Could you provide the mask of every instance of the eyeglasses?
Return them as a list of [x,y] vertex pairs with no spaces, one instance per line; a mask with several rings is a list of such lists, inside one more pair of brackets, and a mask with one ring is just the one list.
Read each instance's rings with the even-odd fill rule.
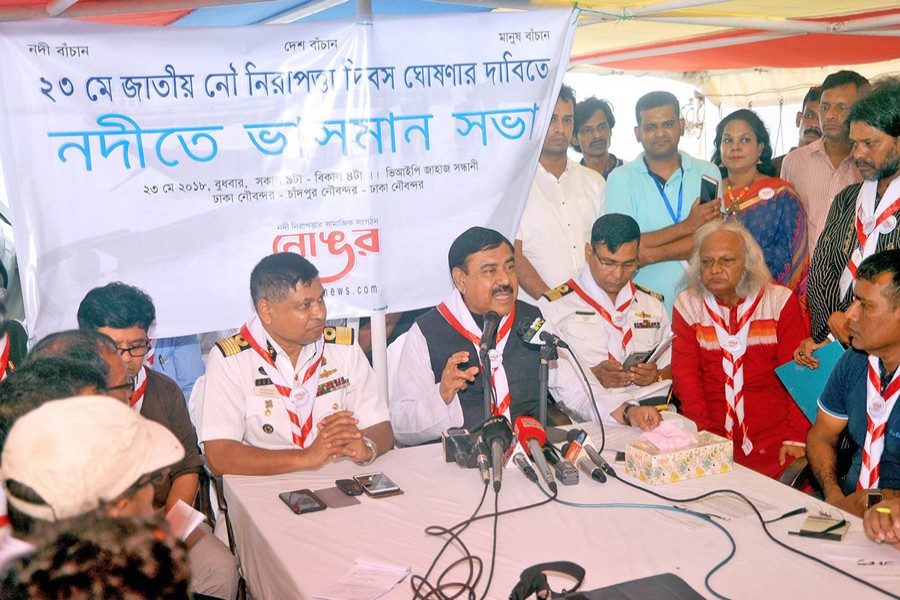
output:
[[592,252],[599,262],[601,271],[613,271],[621,267],[626,272],[636,271],[640,266],[639,260],[634,260],[623,262],[612,261],[601,257],[597,254],[596,249],[592,248]]
[[164,481],[167,469],[162,469],[154,472],[143,474],[132,487],[139,489],[148,485],[152,485],[155,487],[161,485]]
[[120,390],[129,390],[134,391],[135,381],[131,376],[126,376],[126,380],[125,383],[114,386],[108,387],[107,390],[109,392]]
[[127,354],[133,357],[139,358],[144,356],[148,354],[152,346],[148,343],[145,344],[137,346],[129,347],[125,348],[117,347],[117,350],[123,357]]

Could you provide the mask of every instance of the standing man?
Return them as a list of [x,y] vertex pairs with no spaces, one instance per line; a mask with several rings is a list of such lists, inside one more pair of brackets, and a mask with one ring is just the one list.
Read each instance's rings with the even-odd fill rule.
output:
[[814,251],[824,228],[832,201],[836,194],[848,186],[862,180],[852,157],[852,144],[850,140],[848,114],[858,99],[868,91],[869,83],[864,77],[853,71],[840,71],[828,75],[822,84],[819,111],[819,119],[823,137],[789,154],[782,164],[781,177],[790,182],[797,191],[808,218],[808,235],[810,256],[814,256]]
[[[517,300],[518,285],[512,244],[498,231],[473,226],[454,240],[447,256],[455,289],[445,301],[418,319],[405,338],[399,364],[400,376],[390,402],[391,421],[398,441],[409,446],[438,440],[443,432],[452,427],[476,428],[485,418],[481,368],[479,364],[479,349],[486,314],[493,310],[500,318],[491,348],[491,379],[496,403],[491,407],[494,415],[505,415],[512,421],[523,415],[538,417],[540,409],[540,346],[525,342],[524,330],[542,318],[539,308]],[[555,399],[566,411],[582,420],[597,421],[587,385],[576,369],[568,352],[563,350],[556,361],[551,362],[548,374],[549,389]],[[598,404],[597,411],[605,422],[627,423],[623,415],[629,403],[623,397],[607,398],[593,376],[588,378]],[[660,417],[655,407],[636,407],[629,409],[630,423],[643,429],[651,429],[659,423]]]
[[590,227],[603,210],[606,183],[601,175],[568,159],[567,150],[573,139],[575,96],[571,88],[563,84],[555,106],[543,145],[535,177],[515,241],[516,271],[527,300],[533,303],[550,288],[549,282],[564,281],[578,272],[584,263],[582,248],[590,236]]
[[876,252],[900,247],[900,176],[900,77],[880,79],[871,93],[854,105],[849,114],[850,138],[853,144],[852,159],[864,181],[847,187],[834,197],[820,241],[811,263],[808,292],[812,336],[802,343],[793,356],[798,363],[814,368],[819,364],[811,352],[826,343],[829,334],[847,346],[850,342],[849,322],[845,312],[853,301],[853,285],[858,267],[863,260]]
[[[900,250],[895,249],[875,254],[865,259],[859,267],[854,288],[855,300],[847,311],[853,349],[846,352],[837,363],[818,402],[819,409],[807,441],[807,455],[810,466],[823,491],[825,501],[858,516],[862,516],[870,501],[869,493],[880,491],[886,499],[900,498],[900,410],[896,406],[900,388]],[[836,472],[838,438],[845,428],[859,447],[853,457],[849,471],[843,481]]]
[[[155,319],[155,308],[149,295],[137,288],[118,281],[89,290],[79,306],[77,314],[79,328],[104,334],[113,340],[123,360],[128,375],[133,381],[134,391],[129,401],[130,406],[144,417],[163,425],[177,437],[184,449],[184,457],[153,485],[153,506],[166,514],[180,500],[193,507],[199,487],[199,474],[203,469],[195,431],[189,417],[184,396],[176,382],[144,365],[143,360],[150,350],[147,332]],[[197,593],[228,599],[236,597],[238,584],[237,564],[229,549],[202,524],[195,538],[189,538],[189,557],[193,571],[192,588]]]
[[344,339],[332,328],[326,328],[325,292],[315,266],[299,254],[277,253],[260,260],[250,275],[250,291],[255,310],[239,334],[219,341],[210,353],[198,420],[199,437],[213,472],[225,474],[268,475],[318,468],[330,461],[347,457],[364,467],[392,448],[394,442],[386,404],[368,361],[349,335]]
[[[800,137],[797,146],[790,149],[792,151],[799,147],[803,147],[821,138],[822,134],[819,122],[819,101],[821,94],[821,87],[812,87],[808,91],[803,100],[801,107],[801,111],[797,111],[795,123],[799,130]],[[774,167],[776,175],[780,174],[782,165],[786,154],[771,159]]]
[[638,100],[635,110],[636,118],[635,137],[645,150],[637,159],[613,171],[609,179],[606,213],[620,213],[634,217],[642,233],[639,258],[642,269],[634,281],[663,293],[666,311],[671,312],[677,283],[682,276],[694,246],[693,234],[705,223],[721,217],[719,201],[699,204],[701,176],[706,175],[721,184],[720,170],[709,162],[696,159],[678,150],[679,141],[684,132],[685,122],[680,116],[678,99],[670,92],[650,92]]
[[[659,294],[633,284],[632,278],[639,266],[640,229],[634,219],[626,215],[608,214],[598,219],[593,226],[590,243],[585,244],[586,265],[577,277],[545,294],[539,307],[559,330],[561,335],[584,364],[588,365],[603,386],[612,392],[629,393],[636,399],[665,394],[669,383],[661,383],[670,379],[670,352],[666,351],[659,362],[641,362],[627,369],[622,368],[628,356],[635,352],[651,352],[671,335],[670,322]],[[626,407],[625,417],[631,409]]]
[[580,164],[596,171],[607,180],[612,170],[625,163],[609,151],[609,145],[615,121],[612,108],[608,101],[598,99],[593,96],[576,104],[574,114],[574,138],[572,144],[573,148],[584,155]]

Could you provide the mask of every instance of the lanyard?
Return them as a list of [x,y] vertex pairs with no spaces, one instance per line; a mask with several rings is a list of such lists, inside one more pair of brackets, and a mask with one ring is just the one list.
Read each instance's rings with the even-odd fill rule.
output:
[[680,167],[681,178],[679,186],[677,208],[677,214],[673,209],[669,200],[665,192],[663,184],[660,182],[660,178],[653,173],[649,171],[648,172],[656,185],[658,190],[673,221],[673,225],[680,222],[683,203],[683,186],[684,176],[683,167]]

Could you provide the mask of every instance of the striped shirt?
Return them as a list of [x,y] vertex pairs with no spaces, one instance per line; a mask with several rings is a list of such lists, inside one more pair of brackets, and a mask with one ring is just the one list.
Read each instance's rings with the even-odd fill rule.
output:
[[851,153],[835,168],[824,148],[824,137],[789,153],[784,159],[781,171],[781,178],[790,182],[798,193],[801,203],[807,214],[808,228],[809,255],[812,256],[824,227],[834,197],[842,190],[848,186],[862,181]]

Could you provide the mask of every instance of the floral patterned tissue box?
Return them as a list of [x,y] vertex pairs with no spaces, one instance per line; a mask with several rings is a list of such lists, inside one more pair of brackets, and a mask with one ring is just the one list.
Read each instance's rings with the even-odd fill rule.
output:
[[652,485],[671,483],[718,473],[730,472],[733,468],[733,445],[732,441],[703,430],[697,434],[698,445],[671,452],[663,452],[650,442],[638,442],[625,446],[626,463],[626,473]]

